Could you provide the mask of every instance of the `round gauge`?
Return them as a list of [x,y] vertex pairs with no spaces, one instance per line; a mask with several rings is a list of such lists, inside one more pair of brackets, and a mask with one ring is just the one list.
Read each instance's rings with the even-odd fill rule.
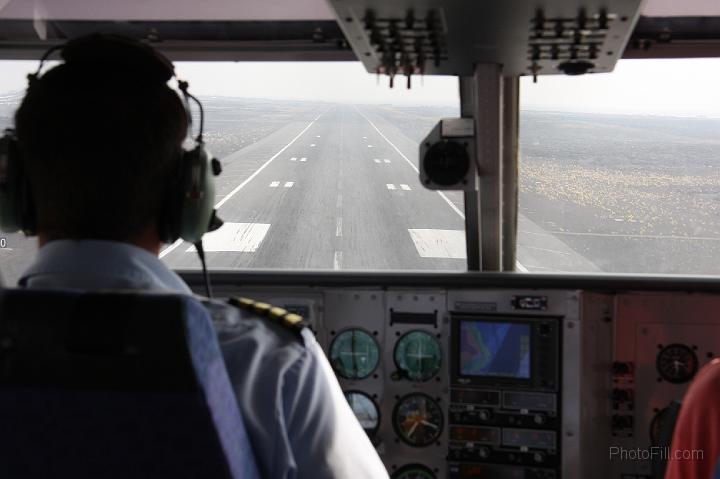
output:
[[364,393],[356,391],[346,391],[345,396],[351,408],[359,422],[369,436],[373,435],[377,430],[380,423],[380,414],[378,408],[373,400],[369,396]]
[[425,466],[418,464],[409,464],[398,469],[392,476],[392,479],[435,479],[436,477],[430,469]]
[[379,348],[376,341],[370,334],[363,330],[359,329],[349,329],[342,332],[335,337],[330,348],[330,361],[334,370],[342,377],[346,379],[362,379],[367,377],[374,371],[378,364],[379,360]]
[[658,354],[656,361],[657,370],[661,377],[669,382],[676,384],[684,383],[690,381],[698,370],[698,360],[696,355],[690,347],[682,344],[671,344],[664,347]]
[[420,393],[413,393],[400,398],[393,412],[393,425],[397,433],[404,442],[415,447],[423,447],[434,443],[441,434],[443,427],[443,414],[438,404],[426,394]]
[[403,376],[413,381],[427,381],[436,375],[440,369],[441,365],[441,348],[439,343],[433,335],[423,331],[416,330],[407,333],[400,338],[397,342],[394,353],[394,359],[397,367]]

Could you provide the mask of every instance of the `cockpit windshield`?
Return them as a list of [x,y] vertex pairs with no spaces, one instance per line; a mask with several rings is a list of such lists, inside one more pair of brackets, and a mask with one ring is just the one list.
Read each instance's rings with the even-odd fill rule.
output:
[[[429,77],[416,81],[409,91],[404,83],[388,89],[387,79],[367,74],[359,62],[283,63],[176,62],[177,75],[188,80],[192,91],[202,99],[205,110],[205,139],[209,150],[222,161],[223,173],[217,181],[215,203],[225,226],[203,238],[209,268],[215,269],[414,270],[466,270],[463,193],[459,192],[435,192],[423,188],[418,177],[418,149],[421,140],[441,118],[459,116],[458,79],[450,77]],[[13,279],[34,255],[35,243],[18,234],[4,235],[6,246],[0,253],[1,268],[8,279]],[[11,118],[24,89],[25,74],[37,65],[31,62],[14,63],[16,84],[5,86],[1,114],[2,127],[11,123]],[[196,269],[200,266],[192,245],[180,242],[166,247],[160,257],[175,269]],[[197,133],[198,120],[193,125]]]

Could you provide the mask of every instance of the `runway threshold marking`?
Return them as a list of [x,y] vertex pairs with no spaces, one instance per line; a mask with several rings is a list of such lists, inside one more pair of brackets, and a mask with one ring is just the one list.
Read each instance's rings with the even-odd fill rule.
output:
[[[258,248],[269,230],[270,224],[258,223],[230,223],[228,222],[216,231],[204,235],[203,240],[203,247],[206,252],[255,252]],[[194,252],[196,251],[194,246],[190,246],[185,252]]]
[[400,186],[402,190],[409,191],[411,190],[411,187],[409,185],[405,184],[401,184]]
[[[224,204],[251,181],[271,163],[302,136],[321,116],[331,109],[331,106],[317,116],[297,135],[288,143],[276,153],[239,185],[236,187],[215,205],[216,210]],[[183,239],[179,239],[159,253],[159,258],[162,258],[178,247],[183,243]]]
[[419,255],[424,258],[459,259],[466,259],[465,230],[425,229],[408,229]]
[[[354,105],[355,110],[364,118],[368,121],[375,131],[406,161],[415,172],[419,174],[419,170],[417,166],[393,143],[384,135],[370,119],[355,106]],[[439,196],[450,206],[450,208],[464,220],[465,216],[463,212],[441,191],[436,191]],[[516,269],[522,272],[528,272],[528,269],[523,266],[519,261],[516,261]]]

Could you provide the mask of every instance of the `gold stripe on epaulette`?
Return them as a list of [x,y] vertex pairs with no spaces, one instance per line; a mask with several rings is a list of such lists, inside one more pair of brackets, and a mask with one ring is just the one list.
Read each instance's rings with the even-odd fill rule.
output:
[[268,312],[272,307],[270,304],[260,302],[256,302],[253,306],[253,309],[258,313],[263,314],[267,314]]
[[237,297],[239,298],[231,298],[232,301],[233,299],[236,304],[236,305],[241,307],[248,308],[252,307],[255,305],[255,301],[251,299],[242,297]]
[[294,326],[298,325],[303,323],[304,320],[303,317],[297,314],[292,313],[288,313],[283,317],[283,321],[288,324]]
[[270,317],[275,319],[279,319],[283,317],[288,314],[288,311],[282,308],[278,307],[272,307],[269,311],[268,313]]

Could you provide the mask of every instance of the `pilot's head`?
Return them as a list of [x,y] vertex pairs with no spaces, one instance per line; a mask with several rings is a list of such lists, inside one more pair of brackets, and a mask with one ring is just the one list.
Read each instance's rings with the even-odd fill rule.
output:
[[178,94],[167,85],[167,68],[172,69],[170,62],[146,46],[138,43],[110,41],[101,37],[89,37],[63,49],[64,62],[31,81],[15,119],[17,135],[36,207],[38,233],[41,244],[56,239],[99,239],[129,242],[159,248],[160,244],[159,220],[165,213],[168,188],[177,175],[182,144],[186,136],[188,122],[186,110]]

